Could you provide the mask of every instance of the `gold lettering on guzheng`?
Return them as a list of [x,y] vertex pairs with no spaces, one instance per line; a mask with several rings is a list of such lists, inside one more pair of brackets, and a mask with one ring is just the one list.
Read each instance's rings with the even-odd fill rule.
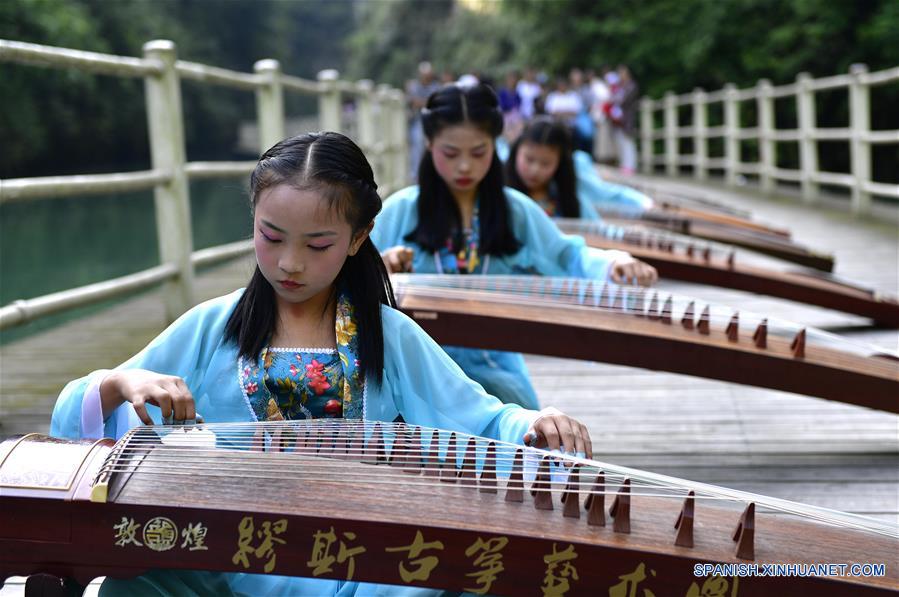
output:
[[576,568],[571,562],[578,557],[573,545],[569,545],[564,551],[557,551],[557,544],[553,542],[553,549],[552,553],[545,555],[543,559],[547,566],[543,584],[541,588],[545,597],[562,597],[570,588],[570,580],[578,581],[579,577]]
[[172,548],[176,544],[178,537],[178,530],[173,521],[165,517],[155,517],[146,523],[143,528],[143,538],[145,546],[155,551],[166,551]]
[[738,593],[738,578],[734,576],[732,585],[727,577],[716,575],[704,580],[701,589],[696,582],[693,582],[687,592],[686,597],[737,597]]
[[187,527],[182,530],[181,534],[183,541],[180,547],[183,548],[187,547],[189,551],[208,550],[204,542],[208,530],[203,524],[199,523],[188,523]]
[[[339,542],[338,552],[336,556],[332,555],[331,550],[333,544],[337,541],[337,537],[332,526],[328,532],[316,531],[313,535],[313,547],[311,557],[306,566],[313,569],[312,575],[316,576],[333,571],[332,567],[334,563],[342,564],[347,563],[347,569],[346,580],[352,580],[355,568],[354,557],[366,551],[364,546],[348,548],[344,540]],[[343,532],[342,536],[349,541],[354,541],[357,534],[350,532]]]
[[[238,527],[238,549],[232,557],[232,563],[236,565],[241,564],[245,569],[251,567],[248,556],[252,554],[258,559],[268,558],[264,567],[264,572],[269,573],[275,568],[276,563],[275,544],[286,544],[286,540],[276,537],[286,531],[288,523],[287,519],[280,519],[274,522],[264,521],[259,530],[255,530],[254,519],[250,515],[242,519]],[[262,539],[258,546],[253,546],[254,538]]]
[[136,539],[136,534],[140,526],[133,518],[122,517],[121,523],[112,526],[115,533],[115,545],[122,547],[126,545],[131,544],[138,546],[144,545]]
[[472,564],[478,569],[465,575],[474,578],[479,587],[475,588],[465,588],[466,592],[482,595],[487,593],[498,576],[504,569],[501,550],[508,544],[508,537],[497,537],[485,541],[480,537],[466,549],[465,555],[470,558],[476,554]]
[[[619,576],[621,582],[609,588],[609,597],[638,597],[637,591],[641,582],[647,578],[645,571],[645,563],[640,563],[633,572]],[[644,588],[641,592],[642,597],[655,597],[652,591]],[[654,570],[649,571],[654,577],[656,573]]]
[[432,555],[419,558],[423,551],[432,549],[443,550],[445,545],[440,541],[425,542],[422,534],[419,529],[411,545],[393,548],[384,548],[388,552],[396,552],[407,551],[410,565],[417,566],[410,570],[405,567],[405,562],[400,562],[399,567],[399,572],[401,577],[404,582],[408,583],[414,580],[425,581],[429,578],[431,571],[438,565],[439,561],[437,557]]

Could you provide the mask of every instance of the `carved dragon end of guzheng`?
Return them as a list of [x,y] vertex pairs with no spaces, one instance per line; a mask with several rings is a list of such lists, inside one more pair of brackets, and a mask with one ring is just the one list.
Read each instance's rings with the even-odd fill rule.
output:
[[899,413],[899,356],[886,350],[851,342],[833,334],[657,291],[573,279],[520,276],[450,276],[410,274],[392,276],[399,307],[441,344],[515,351],[641,367],[787,391]]
[[[32,434],[0,444],[0,576],[48,574],[83,584],[98,576],[130,577],[152,568],[245,572],[329,578],[442,588],[479,594],[752,596],[785,595],[880,595],[899,590],[899,528],[871,519],[466,435],[407,425],[334,419],[135,428],[118,441],[65,441]],[[333,512],[321,512],[322,495],[342,507]]]

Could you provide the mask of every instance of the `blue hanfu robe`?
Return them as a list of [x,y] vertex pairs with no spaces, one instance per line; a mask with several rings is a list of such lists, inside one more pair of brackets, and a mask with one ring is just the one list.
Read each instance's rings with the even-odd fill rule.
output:
[[[506,186],[505,195],[508,202],[513,232],[522,247],[512,255],[481,255],[481,273],[501,275],[519,274],[585,278],[607,281],[612,261],[627,254],[617,251],[606,251],[587,247],[582,237],[563,234],[542,209],[531,198],[516,190]],[[539,408],[536,394],[531,383],[523,357],[518,353],[444,346],[445,350],[467,375],[484,386],[487,391],[507,403],[516,403],[532,409]],[[371,238],[380,252],[402,244],[413,249],[413,273],[439,273],[435,255],[405,237],[417,226],[418,186],[411,186],[395,193],[385,200],[382,211],[376,219]]]
[[584,151],[576,150],[573,154],[574,167],[577,181],[576,185],[579,201],[586,201],[593,204],[597,209],[613,211],[625,216],[636,217],[653,206],[653,200],[641,192],[627,186],[603,181],[596,170],[592,157]]
[[[578,219],[590,222],[601,222],[602,218],[594,206],[593,202],[589,201],[584,194],[578,193],[577,198],[579,209],[579,215]],[[552,201],[555,201],[557,191],[555,183],[551,183],[549,193]],[[557,213],[550,216],[552,217],[564,217]],[[552,207],[558,210],[557,204]],[[540,201],[536,202],[544,208]]]
[[[363,419],[392,422],[400,414],[407,423],[458,431],[519,444],[538,413],[502,403],[469,378],[417,324],[397,310],[384,306],[382,310],[384,347],[383,383],[365,383]],[[205,302],[187,312],[139,353],[116,369],[140,368],[184,378],[195,400],[196,409],[207,422],[249,422],[257,420],[240,383],[237,346],[224,341],[224,328],[243,290]],[[439,592],[430,589],[272,575],[169,570],[157,570],[131,580],[108,579],[101,588],[101,594],[156,595],[190,594],[211,595],[431,595]],[[99,371],[69,383],[61,393],[52,414],[51,435],[75,439],[88,436],[85,391],[107,372]],[[130,403],[124,403],[104,421],[103,435],[118,439],[130,429],[141,424]],[[146,407],[157,424],[161,423],[160,410],[150,404]]]
[[[576,189],[581,219],[597,222],[603,220],[596,209],[609,209],[628,216],[636,216],[652,206],[652,200],[641,192],[626,186],[603,181],[597,172],[591,155],[581,150],[575,150],[572,154],[576,179]],[[503,163],[507,162],[510,156],[510,145],[500,136],[495,143],[496,154]]]

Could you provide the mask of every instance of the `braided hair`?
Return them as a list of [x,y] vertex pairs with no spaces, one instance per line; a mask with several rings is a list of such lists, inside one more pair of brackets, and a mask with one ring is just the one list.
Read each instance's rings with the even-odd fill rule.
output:
[[[250,194],[253,209],[264,190],[283,184],[302,190],[314,190],[349,223],[354,234],[366,228],[380,211],[382,204],[371,167],[360,148],[346,136],[335,132],[301,134],[279,142],[264,153],[250,177]],[[396,306],[395,300],[387,272],[379,253],[370,238],[366,238],[355,255],[348,256],[336,279],[331,299],[335,300],[338,291],[348,292],[354,306],[358,332],[359,356],[363,374],[381,383],[384,362],[381,305]],[[276,293],[257,265],[251,279],[226,325],[225,340],[236,343],[241,357],[255,358],[273,335],[277,321]]]
[[506,181],[509,186],[529,195],[529,191],[516,169],[516,160],[521,144],[526,143],[547,146],[557,149],[559,153],[559,163],[551,179],[555,184],[556,195],[554,198],[558,206],[557,216],[568,218],[577,218],[581,217],[576,187],[576,177],[573,159],[573,139],[569,127],[564,123],[547,116],[538,116],[529,123],[510,149],[510,154],[505,166]]
[[[492,88],[482,83],[467,86],[450,84],[432,93],[421,112],[423,131],[430,141],[445,128],[458,125],[473,125],[494,139],[502,132],[503,120],[498,98]],[[425,151],[422,157],[418,171],[419,195],[417,203],[418,224],[404,239],[415,243],[432,252],[445,247],[447,242],[461,227],[461,214],[448,185],[438,174],[430,151]],[[480,253],[501,255],[515,253],[521,246],[513,234],[508,203],[504,194],[502,165],[494,150],[491,164],[485,176],[478,184],[477,190],[479,201]]]

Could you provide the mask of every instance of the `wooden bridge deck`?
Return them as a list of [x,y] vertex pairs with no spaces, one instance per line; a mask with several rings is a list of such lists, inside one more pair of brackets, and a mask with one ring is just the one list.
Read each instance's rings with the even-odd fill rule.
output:
[[[543,405],[553,405],[584,420],[591,430],[598,459],[687,478],[899,521],[899,416],[785,393],[632,368],[533,356],[527,359]],[[157,292],[151,292],[104,311],[0,348],[0,437],[31,431],[46,431],[55,397],[65,382],[94,369],[113,366],[134,353],[163,328],[164,318]],[[894,295],[899,291],[899,247],[896,226],[856,221],[841,213],[809,209],[792,202],[779,202],[687,183],[658,180],[664,187],[716,195],[719,200],[750,209],[759,220],[788,224],[798,241],[836,253],[836,272]],[[899,342],[897,331],[871,329],[862,318],[735,291],[664,281],[665,289],[815,326],[840,329],[849,336],[896,349]],[[248,279],[250,264],[246,259],[205,271],[199,278],[199,299],[217,296],[240,286]]]

